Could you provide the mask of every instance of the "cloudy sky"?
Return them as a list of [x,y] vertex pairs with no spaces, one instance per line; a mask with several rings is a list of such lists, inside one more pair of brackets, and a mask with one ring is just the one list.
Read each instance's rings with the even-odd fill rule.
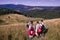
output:
[[15,5],[20,4],[32,6],[60,6],[60,0],[0,0],[0,4],[17,4]]

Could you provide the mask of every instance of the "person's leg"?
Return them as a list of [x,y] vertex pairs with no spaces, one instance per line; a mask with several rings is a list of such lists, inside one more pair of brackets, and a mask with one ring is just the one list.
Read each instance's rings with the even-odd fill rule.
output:
[[36,31],[35,35],[38,37],[38,33]]
[[41,35],[42,33],[42,37],[44,37],[44,31],[43,29]]
[[40,36],[41,38],[42,34],[40,31]]
[[41,37],[41,33],[39,31],[38,36],[39,37]]

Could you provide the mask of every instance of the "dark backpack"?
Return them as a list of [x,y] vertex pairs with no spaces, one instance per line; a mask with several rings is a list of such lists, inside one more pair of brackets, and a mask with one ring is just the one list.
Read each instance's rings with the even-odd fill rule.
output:
[[41,28],[42,30],[42,32],[45,28],[45,27],[43,24]]

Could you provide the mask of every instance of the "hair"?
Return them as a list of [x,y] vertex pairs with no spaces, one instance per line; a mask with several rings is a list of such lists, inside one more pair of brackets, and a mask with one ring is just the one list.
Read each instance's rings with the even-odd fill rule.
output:
[[33,23],[33,21],[29,21],[31,22],[32,25]]
[[38,20],[37,23],[39,23]]
[[43,22],[43,20],[40,21]]
[[25,22],[28,23],[28,22],[29,21]]

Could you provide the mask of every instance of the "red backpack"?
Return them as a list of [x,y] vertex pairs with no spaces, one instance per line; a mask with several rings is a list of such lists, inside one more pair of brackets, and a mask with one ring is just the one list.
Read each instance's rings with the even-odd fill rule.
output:
[[28,37],[30,34],[33,35],[35,34],[35,31],[33,30],[28,30]]
[[37,31],[38,33],[41,32],[41,28],[39,27]]

